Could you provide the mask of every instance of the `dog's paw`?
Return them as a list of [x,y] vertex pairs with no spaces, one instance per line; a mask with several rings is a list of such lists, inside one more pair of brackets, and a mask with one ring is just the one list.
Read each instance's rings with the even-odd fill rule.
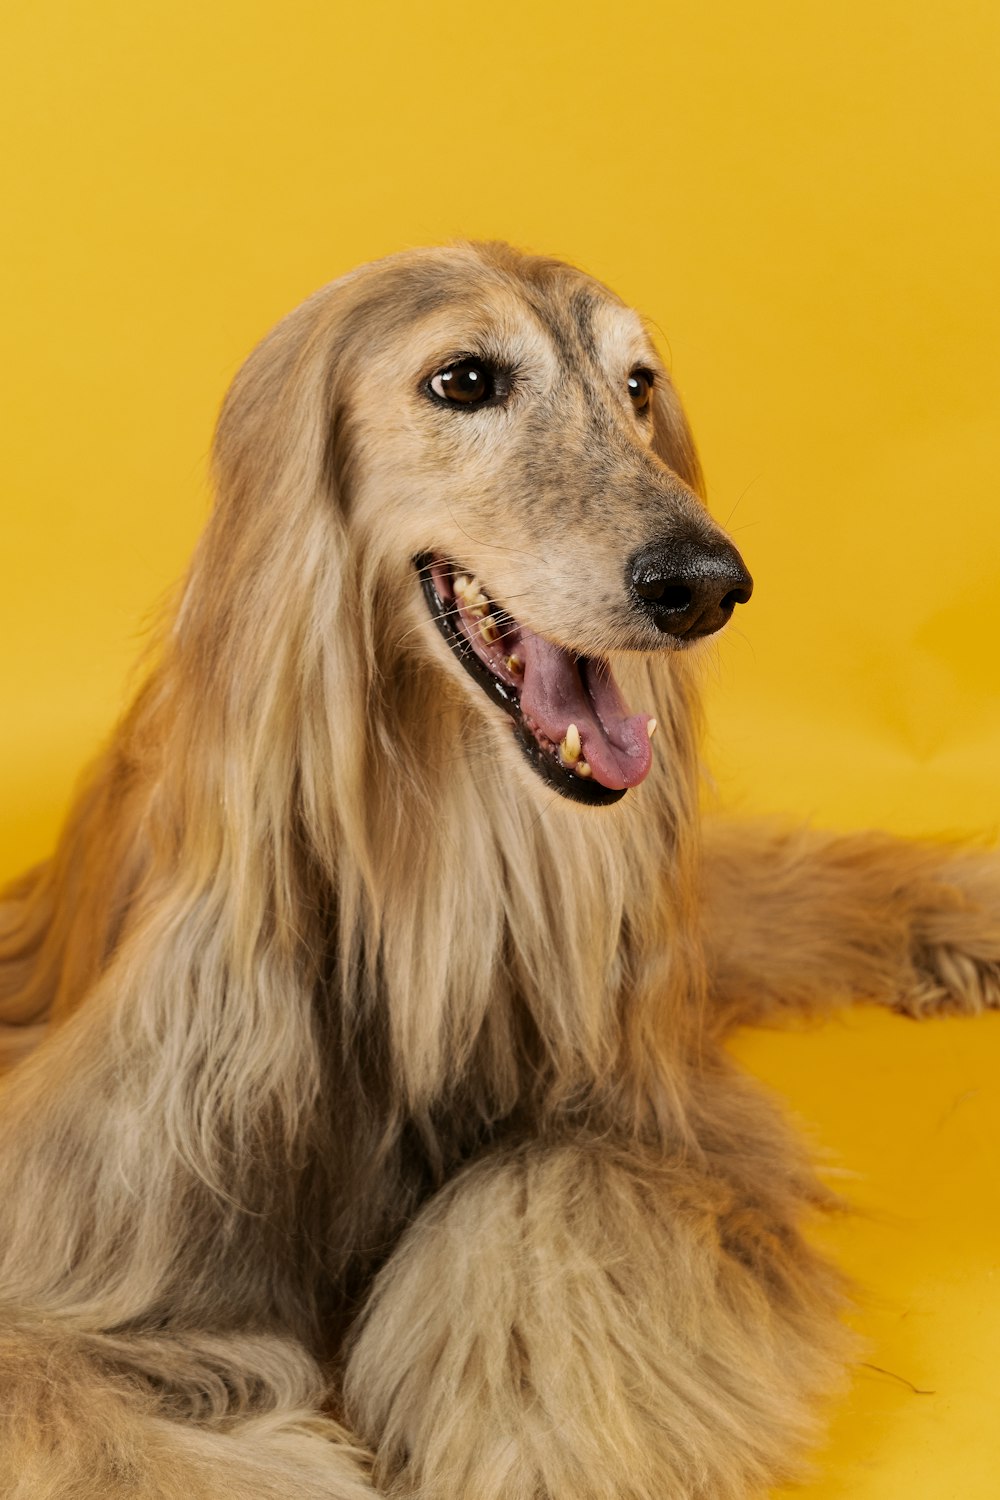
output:
[[905,1015],[918,1019],[941,1015],[974,1015],[986,1010],[1000,1009],[1000,958],[981,959],[950,945],[940,944],[922,950],[916,960],[918,982],[895,1002],[894,1008]]

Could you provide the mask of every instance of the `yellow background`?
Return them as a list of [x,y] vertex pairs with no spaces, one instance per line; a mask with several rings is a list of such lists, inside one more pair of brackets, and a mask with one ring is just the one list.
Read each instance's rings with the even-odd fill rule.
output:
[[[275,320],[316,286],[367,258],[460,235],[499,236],[575,259],[645,310],[662,329],[702,448],[715,512],[730,523],[758,581],[756,597],[722,647],[711,691],[711,758],[723,802],[844,827],[873,823],[906,832],[996,830],[1000,739],[1000,570],[996,525],[1000,227],[997,172],[1000,11],[993,0],[722,1],[703,4],[368,4],[187,0],[18,1],[5,6],[0,84],[5,428],[0,613],[0,874],[48,851],[77,771],[117,714],[145,620],[183,566],[206,513],[205,460],[216,405],[241,356]],[[861,1316],[873,1363],[934,1394],[865,1368],[841,1407],[811,1495],[816,1500],[993,1500],[1000,1488],[995,1386],[1000,1352],[999,1017],[925,1027],[860,1011],[810,1033],[744,1038],[740,1055],[785,1095],[832,1160],[856,1174],[845,1186],[862,1213],[824,1232],[835,1253],[868,1289]]]

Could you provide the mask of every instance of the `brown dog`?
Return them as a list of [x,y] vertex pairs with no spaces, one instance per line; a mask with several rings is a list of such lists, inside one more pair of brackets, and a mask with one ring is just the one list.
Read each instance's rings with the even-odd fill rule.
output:
[[0,1094],[3,1294],[0,1489],[25,1500],[369,1498],[374,1489],[435,1500],[736,1500],[791,1472],[847,1355],[838,1278],[801,1237],[801,1217],[825,1195],[766,1100],[724,1060],[718,1038],[732,1020],[859,995],[917,1012],[996,1005],[1000,991],[1000,865],[994,858],[893,842],[698,830],[697,649],[750,596],[742,558],[703,507],[693,446],[675,393],[641,321],[604,288],[566,265],[490,245],[411,253],[362,269],[314,296],[254,351],[225,401],[215,450],[218,502],[155,669],[77,803],[54,860],[14,886],[0,911],[0,1012],[9,1071]]

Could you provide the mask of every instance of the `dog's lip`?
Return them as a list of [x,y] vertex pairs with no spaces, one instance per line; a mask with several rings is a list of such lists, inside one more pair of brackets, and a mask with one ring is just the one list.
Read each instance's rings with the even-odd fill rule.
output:
[[[513,720],[515,736],[534,769],[562,794],[592,806],[615,801],[646,777],[651,761],[650,737],[655,723],[643,715],[631,715],[607,664],[597,659],[581,657],[526,628],[485,593],[458,565],[430,552],[414,558],[430,612],[449,646],[475,681]],[[577,735],[575,748],[568,738],[571,730]]]

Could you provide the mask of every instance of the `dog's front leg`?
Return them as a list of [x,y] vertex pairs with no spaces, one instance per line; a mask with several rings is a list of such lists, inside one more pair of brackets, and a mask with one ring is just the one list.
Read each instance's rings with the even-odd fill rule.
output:
[[1000,855],[907,841],[880,834],[837,836],[745,826],[709,826],[706,832],[703,871],[703,927],[716,1012],[723,1024],[768,1019],[784,1011],[816,1011],[853,998],[873,1000],[918,1017],[944,1011],[971,1013],[1000,1005]]
[[[724,1165],[695,1168],[687,1157],[657,1162],[603,1141],[546,1147],[538,1143],[481,1160],[468,1168],[426,1205],[381,1273],[355,1336],[345,1382],[346,1411],[376,1452],[376,1480],[391,1494],[442,1500],[740,1500],[787,1476],[812,1425],[812,1397],[836,1379],[844,1348],[836,1317],[838,1280],[797,1234],[794,1159],[753,1186],[730,1178]],[[735,1160],[746,1162],[745,1132],[754,1116],[750,1096],[735,1110],[736,1081],[727,1077],[721,1108],[737,1114]]]

